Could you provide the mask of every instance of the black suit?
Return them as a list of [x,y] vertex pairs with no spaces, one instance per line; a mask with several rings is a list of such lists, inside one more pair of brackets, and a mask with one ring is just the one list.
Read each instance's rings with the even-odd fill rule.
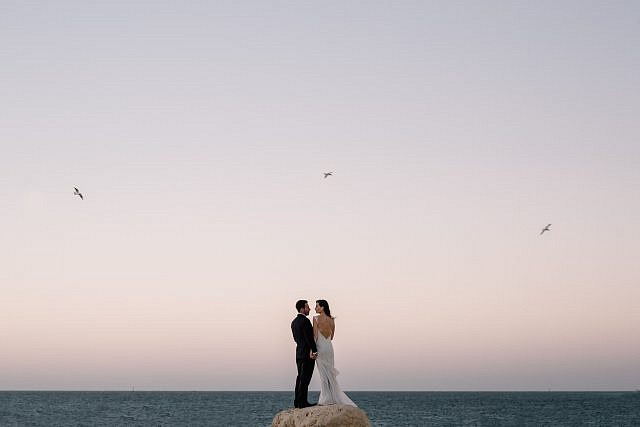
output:
[[296,343],[296,361],[298,374],[296,380],[294,406],[297,408],[304,407],[309,405],[307,398],[309,385],[315,365],[315,360],[310,358],[310,351],[317,352],[313,334],[313,328],[309,319],[300,312],[292,322],[291,326],[293,337]]

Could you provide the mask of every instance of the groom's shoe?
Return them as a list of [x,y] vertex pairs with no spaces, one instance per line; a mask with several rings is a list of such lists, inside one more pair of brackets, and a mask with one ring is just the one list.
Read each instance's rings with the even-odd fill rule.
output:
[[303,403],[300,407],[300,408],[304,408],[309,407],[317,406],[317,403],[313,403],[305,402],[307,403]]

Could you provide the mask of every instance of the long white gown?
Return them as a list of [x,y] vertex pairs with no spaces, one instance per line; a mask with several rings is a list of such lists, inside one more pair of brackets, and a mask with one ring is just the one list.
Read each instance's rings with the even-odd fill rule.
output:
[[321,381],[321,388],[318,405],[344,404],[356,407],[358,406],[341,390],[336,378],[339,372],[334,366],[334,354],[332,340],[323,336],[319,330],[316,342],[318,353],[316,361],[316,365]]

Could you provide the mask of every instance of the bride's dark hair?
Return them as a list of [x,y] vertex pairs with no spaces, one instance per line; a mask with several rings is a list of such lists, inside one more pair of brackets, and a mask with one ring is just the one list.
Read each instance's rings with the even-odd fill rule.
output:
[[328,302],[325,300],[316,300],[316,302],[319,306],[323,308],[324,313],[328,316],[332,318]]

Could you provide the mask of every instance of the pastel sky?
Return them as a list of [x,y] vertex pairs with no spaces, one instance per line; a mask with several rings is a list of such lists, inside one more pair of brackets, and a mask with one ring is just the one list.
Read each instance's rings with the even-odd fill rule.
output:
[[[640,127],[640,3],[632,1],[125,1],[3,1],[0,5],[0,299],[0,389],[291,390],[295,379],[295,349],[289,326],[297,299],[327,299],[337,320],[334,348],[344,390],[627,390],[640,388]],[[85,194],[84,202],[72,194],[74,185]],[[547,223],[553,223],[550,233],[538,234]]]

